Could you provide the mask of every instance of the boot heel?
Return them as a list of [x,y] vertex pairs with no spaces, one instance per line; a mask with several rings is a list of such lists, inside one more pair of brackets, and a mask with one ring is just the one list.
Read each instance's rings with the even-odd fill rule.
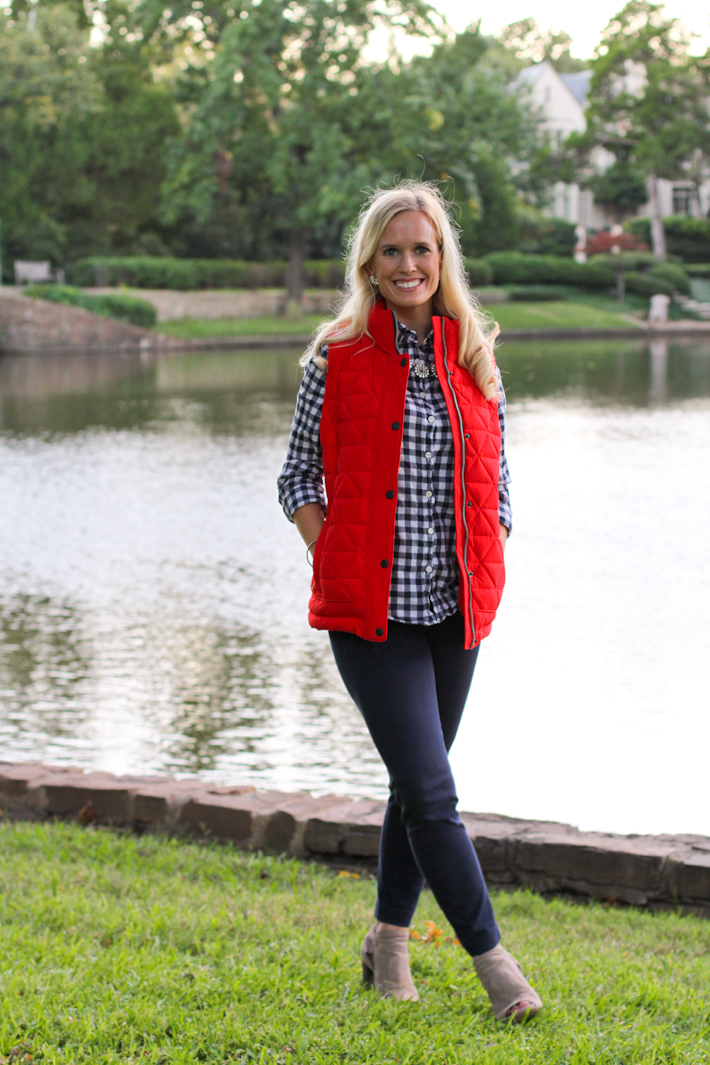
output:
[[367,987],[374,987],[374,970],[368,966],[363,959],[362,964],[362,982]]

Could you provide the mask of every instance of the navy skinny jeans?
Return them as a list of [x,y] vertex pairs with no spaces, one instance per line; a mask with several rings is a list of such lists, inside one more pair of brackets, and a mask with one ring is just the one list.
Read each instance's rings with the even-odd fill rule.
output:
[[360,710],[390,776],[390,793],[381,836],[378,876],[377,920],[408,928],[426,880],[464,948],[473,956],[491,950],[501,940],[477,855],[458,814],[456,790],[447,754],[458,728],[476,664],[478,649],[464,650],[464,618],[458,613],[431,627],[389,621],[387,641],[370,642],[345,632],[329,633],[336,664],[349,693]]

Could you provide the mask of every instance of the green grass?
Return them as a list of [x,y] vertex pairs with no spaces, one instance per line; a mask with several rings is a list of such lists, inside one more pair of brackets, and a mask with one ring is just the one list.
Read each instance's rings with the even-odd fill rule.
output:
[[[373,909],[374,880],[345,877],[317,866],[241,853],[235,850],[63,825],[0,825],[0,1060],[52,1063],[269,1063],[273,1065],[385,1065],[528,1065],[692,1065],[710,1060],[710,1027],[707,991],[710,979],[710,924],[692,918],[545,901],[528,893],[500,894],[494,899],[506,945],[520,957],[547,1007],[531,1025],[513,1029],[496,1025],[468,957],[452,942],[411,944],[412,969],[422,998],[418,1005],[383,1001],[361,986],[357,950]],[[450,933],[429,893],[423,894],[415,923],[421,932],[428,918]]]
[[[490,312],[503,328],[627,328],[633,323],[614,309],[613,300],[606,300],[606,305],[599,306],[585,300],[573,301],[564,300],[538,303],[512,302],[491,306]],[[323,320],[323,316],[309,315],[296,321],[278,317],[267,317],[244,319],[186,319],[158,324],[156,328],[161,332],[187,339],[229,336],[249,336],[279,334],[309,335]],[[628,313],[629,309],[623,306],[623,311]]]
[[499,304],[491,307],[490,312],[503,329],[544,328],[590,328],[599,329],[632,327],[633,323],[621,313],[580,300],[565,300],[536,303],[512,302]]
[[248,336],[278,334],[290,334],[308,336],[324,319],[324,315],[307,315],[302,318],[294,320],[275,316],[254,318],[236,319],[227,318],[219,319],[184,319],[161,323],[155,327],[159,332],[187,339],[229,336]]

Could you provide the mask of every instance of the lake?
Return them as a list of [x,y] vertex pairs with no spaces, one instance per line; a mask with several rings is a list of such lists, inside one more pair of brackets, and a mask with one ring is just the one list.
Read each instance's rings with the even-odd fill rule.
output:
[[[296,351],[141,357],[137,355],[1,356],[0,371],[0,756],[132,773],[162,772],[291,789],[384,797],[387,779],[367,733],[333,666],[327,635],[308,628],[306,617],[310,577],[303,544],[277,506],[275,482],[284,455],[299,377]],[[710,738],[710,342],[503,343],[498,352],[509,401],[508,443],[515,528],[507,549],[508,583],[494,631],[483,645],[464,720],[452,754],[462,809],[572,822],[587,830],[710,833],[707,775]]]

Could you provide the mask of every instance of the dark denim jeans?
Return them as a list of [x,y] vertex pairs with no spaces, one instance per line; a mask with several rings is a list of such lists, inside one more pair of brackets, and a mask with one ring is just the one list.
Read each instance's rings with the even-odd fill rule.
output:
[[457,794],[447,754],[458,728],[476,664],[478,649],[464,651],[464,622],[459,612],[434,626],[389,622],[388,639],[381,643],[367,641],[346,632],[329,633],[337,667],[350,694],[362,714],[390,776],[390,795],[381,835],[376,916],[380,921],[406,928],[411,922],[425,878],[465,950],[475,956],[496,947],[500,937],[478,859],[457,811]]

